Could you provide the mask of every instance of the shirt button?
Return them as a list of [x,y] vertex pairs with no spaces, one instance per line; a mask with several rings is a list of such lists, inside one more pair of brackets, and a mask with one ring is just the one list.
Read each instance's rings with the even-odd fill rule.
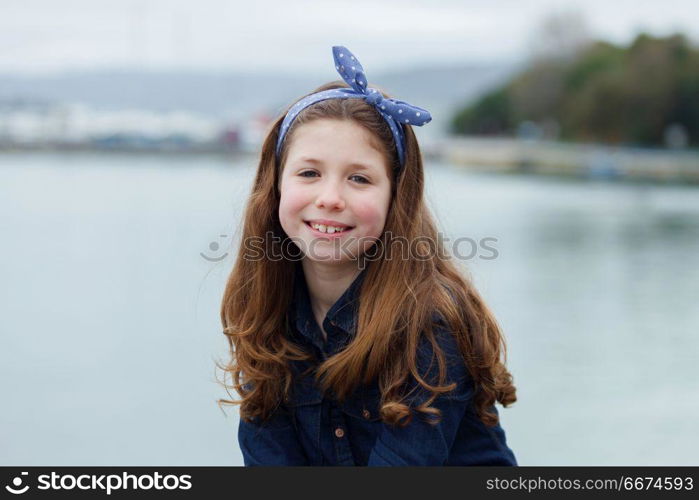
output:
[[335,436],[338,438],[342,438],[344,435],[344,431],[343,429],[338,427],[338,428],[335,429]]
[[371,415],[369,411],[370,410],[364,409],[362,413],[362,414],[365,419],[369,419],[371,416]]

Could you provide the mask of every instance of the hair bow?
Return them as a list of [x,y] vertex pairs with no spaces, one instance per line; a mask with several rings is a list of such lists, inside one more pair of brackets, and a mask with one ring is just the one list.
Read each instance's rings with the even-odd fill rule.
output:
[[321,100],[336,98],[362,98],[375,107],[389,125],[394,138],[401,166],[405,163],[405,142],[402,124],[409,124],[415,126],[423,126],[432,119],[428,111],[403,101],[390,98],[384,98],[379,90],[368,87],[367,79],[361,64],[354,54],[343,46],[333,46],[332,50],[336,69],[342,78],[351,88],[332,89],[309,95],[296,103],[287,113],[281,125],[276,150],[278,158],[286,134],[296,116],[305,108]]

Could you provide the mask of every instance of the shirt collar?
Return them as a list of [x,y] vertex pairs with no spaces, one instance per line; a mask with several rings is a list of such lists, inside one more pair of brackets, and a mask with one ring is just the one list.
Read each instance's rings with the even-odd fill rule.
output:
[[[298,332],[304,337],[322,349],[323,343],[322,334],[318,326],[312,311],[308,289],[301,263],[297,261],[294,277],[294,290],[292,302],[292,320]],[[327,313],[324,322],[340,329],[346,337],[353,337],[356,331],[356,324],[359,305],[359,291],[367,270],[363,269],[341,296],[331,307]],[[336,343],[343,339],[329,339],[329,343]],[[325,327],[329,337],[334,337],[327,327]]]

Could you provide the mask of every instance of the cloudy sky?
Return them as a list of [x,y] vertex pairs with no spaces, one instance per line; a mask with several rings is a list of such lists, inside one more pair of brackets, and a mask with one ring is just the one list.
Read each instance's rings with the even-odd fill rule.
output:
[[321,1],[299,0],[69,0],[2,0],[0,4],[0,72],[39,73],[75,69],[118,68],[164,68],[250,71],[267,70],[326,72],[331,45],[345,45],[358,55],[365,66],[389,70],[429,62],[460,62],[515,61],[527,56],[536,45],[543,21],[556,13],[576,13],[583,18],[591,35],[626,44],[641,29],[659,36],[683,30],[695,43],[699,42],[699,1],[695,0],[430,0],[325,0]]

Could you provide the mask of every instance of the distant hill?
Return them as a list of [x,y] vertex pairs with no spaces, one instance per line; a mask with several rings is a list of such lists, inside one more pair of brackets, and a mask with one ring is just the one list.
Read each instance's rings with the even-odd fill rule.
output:
[[534,61],[511,79],[474,102],[466,103],[454,115],[451,129],[454,133],[468,135],[524,135],[576,141],[638,146],[699,147],[699,47],[695,47],[687,37],[681,34],[658,38],[640,33],[627,47],[600,41],[592,42],[568,59],[551,58]]
[[433,121],[423,131],[427,135],[447,132],[455,111],[466,102],[471,102],[511,77],[520,68],[512,64],[493,64],[491,65],[470,65],[458,67],[454,66],[425,67],[399,72],[388,73],[377,76],[375,82],[397,98],[426,109],[433,115]]
[[[90,72],[71,72],[46,76],[27,76],[0,74],[0,102],[17,101],[56,103],[83,103],[99,110],[140,109],[161,112],[184,110],[222,119],[243,119],[255,113],[264,112],[276,114],[291,100],[329,80],[340,76],[329,72],[326,78],[277,74],[248,74],[227,72],[177,71],[102,70]],[[429,110],[434,118],[433,134],[445,127],[456,105],[473,99],[512,74],[515,68],[506,64],[478,66],[420,68],[377,75],[371,82],[381,86],[401,99]]]

